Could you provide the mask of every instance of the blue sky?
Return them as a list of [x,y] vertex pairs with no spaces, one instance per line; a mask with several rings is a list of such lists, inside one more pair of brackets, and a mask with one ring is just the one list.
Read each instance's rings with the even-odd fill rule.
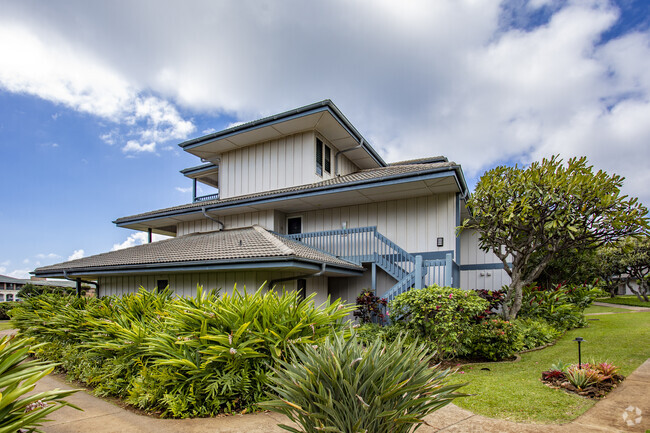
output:
[[377,0],[305,2],[299,1],[163,1],[61,2],[0,0],[0,203],[0,223],[4,229],[0,249],[0,274],[23,277],[35,267],[142,243],[143,235],[114,227],[112,219],[190,201],[192,184],[177,171],[201,162],[175,145],[192,137],[327,98],[332,99],[388,161],[443,154],[462,165],[471,184],[485,170],[499,164],[523,164],[558,153],[565,157],[585,154],[595,166],[627,177],[624,191],[650,205],[650,29],[650,1],[580,1],[524,0],[502,1],[399,1]]

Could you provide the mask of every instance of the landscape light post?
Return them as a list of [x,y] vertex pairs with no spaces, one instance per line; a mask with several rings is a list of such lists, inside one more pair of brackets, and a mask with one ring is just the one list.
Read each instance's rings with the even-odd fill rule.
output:
[[578,347],[579,365],[579,369],[583,368],[582,367],[581,356],[581,343],[586,341],[581,337],[577,337],[572,341],[576,341],[578,343]]

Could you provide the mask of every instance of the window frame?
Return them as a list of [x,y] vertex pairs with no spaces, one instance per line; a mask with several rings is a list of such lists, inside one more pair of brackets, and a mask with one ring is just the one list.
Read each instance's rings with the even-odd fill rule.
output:
[[[323,152],[323,142],[320,138],[316,137],[315,154],[315,159],[316,167],[315,171],[318,176],[323,177],[323,161],[324,157]],[[319,152],[320,154],[320,160],[319,157]]]
[[324,170],[327,174],[331,174],[331,147],[326,144],[322,144],[324,145],[323,158],[323,162],[324,162],[323,166]]

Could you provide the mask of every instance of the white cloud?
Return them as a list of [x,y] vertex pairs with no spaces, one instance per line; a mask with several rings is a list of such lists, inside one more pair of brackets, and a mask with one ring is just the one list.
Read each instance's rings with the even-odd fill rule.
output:
[[202,131],[202,134],[206,135],[211,134],[218,131],[214,128],[207,128]]
[[40,253],[35,256],[35,257],[39,259],[46,259],[51,260],[61,258],[61,256],[57,254],[53,253],[43,254],[44,253]]
[[129,140],[126,144],[122,149],[124,153],[129,153],[136,152],[134,153],[147,152],[154,152],[156,147],[156,143],[152,142],[147,144],[141,144],[134,140]]
[[[181,111],[203,116],[227,114],[237,119],[251,120],[326,98],[331,98],[388,161],[443,154],[462,164],[469,179],[500,162],[526,162],[555,153],[587,156],[594,165],[628,177],[624,190],[650,204],[647,163],[650,158],[650,132],[647,127],[650,99],[650,42],[648,30],[630,32],[602,44],[601,36],[616,24],[620,14],[607,0],[561,1],[554,0],[414,1],[303,2],[296,0],[260,4],[236,1],[179,3],[161,0],[154,11],[147,2],[134,2],[126,15],[116,3],[77,2],[55,7],[19,2],[7,3],[0,26],[0,84],[9,91],[29,93],[119,123],[115,131],[101,135],[105,142],[115,142],[129,155],[155,152],[163,140],[181,140],[193,132],[193,124]],[[521,29],[505,15],[512,11],[529,18],[542,8],[553,16],[548,23]],[[180,34],[168,31],[171,23],[193,29]]]
[[191,192],[193,188],[191,187],[184,188],[182,187],[175,187],[176,190],[182,193],[186,193]]
[[[148,142],[144,146],[127,145],[122,149],[126,152],[152,151],[159,142],[174,139],[184,138],[195,129],[193,123],[182,118],[175,107],[168,102],[157,97],[143,94],[134,84],[101,59],[80,47],[56,34],[39,33],[36,29],[8,21],[0,22],[0,58],[6,60],[0,63],[0,87],[10,92],[31,94],[46,100],[126,126],[125,135],[138,137],[138,141]],[[115,141],[115,133],[101,134],[101,139],[109,143]]]
[[14,278],[21,279],[29,279],[30,277],[30,273],[29,275],[30,270],[26,269],[18,269],[13,271],[9,272],[7,276]]
[[[132,234],[122,243],[114,244],[111,251],[115,251],[143,244],[148,242],[148,233],[142,232],[137,232]],[[171,238],[168,236],[161,235],[153,233],[152,240],[154,242]]]
[[80,259],[84,257],[85,253],[83,249],[77,249],[79,250],[74,250],[73,254],[68,257],[67,261],[75,260]]

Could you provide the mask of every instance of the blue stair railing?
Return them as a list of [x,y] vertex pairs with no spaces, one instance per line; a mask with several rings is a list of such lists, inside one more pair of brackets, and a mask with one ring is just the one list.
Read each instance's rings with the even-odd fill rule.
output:
[[412,255],[377,231],[377,227],[366,227],[284,235],[290,239],[299,241],[311,247],[359,265],[365,262],[375,262],[377,266],[396,279],[397,283],[382,296],[390,301],[396,296],[414,287],[418,289],[433,284],[451,286],[451,254],[447,254],[446,259],[432,260],[422,260],[421,256]]

